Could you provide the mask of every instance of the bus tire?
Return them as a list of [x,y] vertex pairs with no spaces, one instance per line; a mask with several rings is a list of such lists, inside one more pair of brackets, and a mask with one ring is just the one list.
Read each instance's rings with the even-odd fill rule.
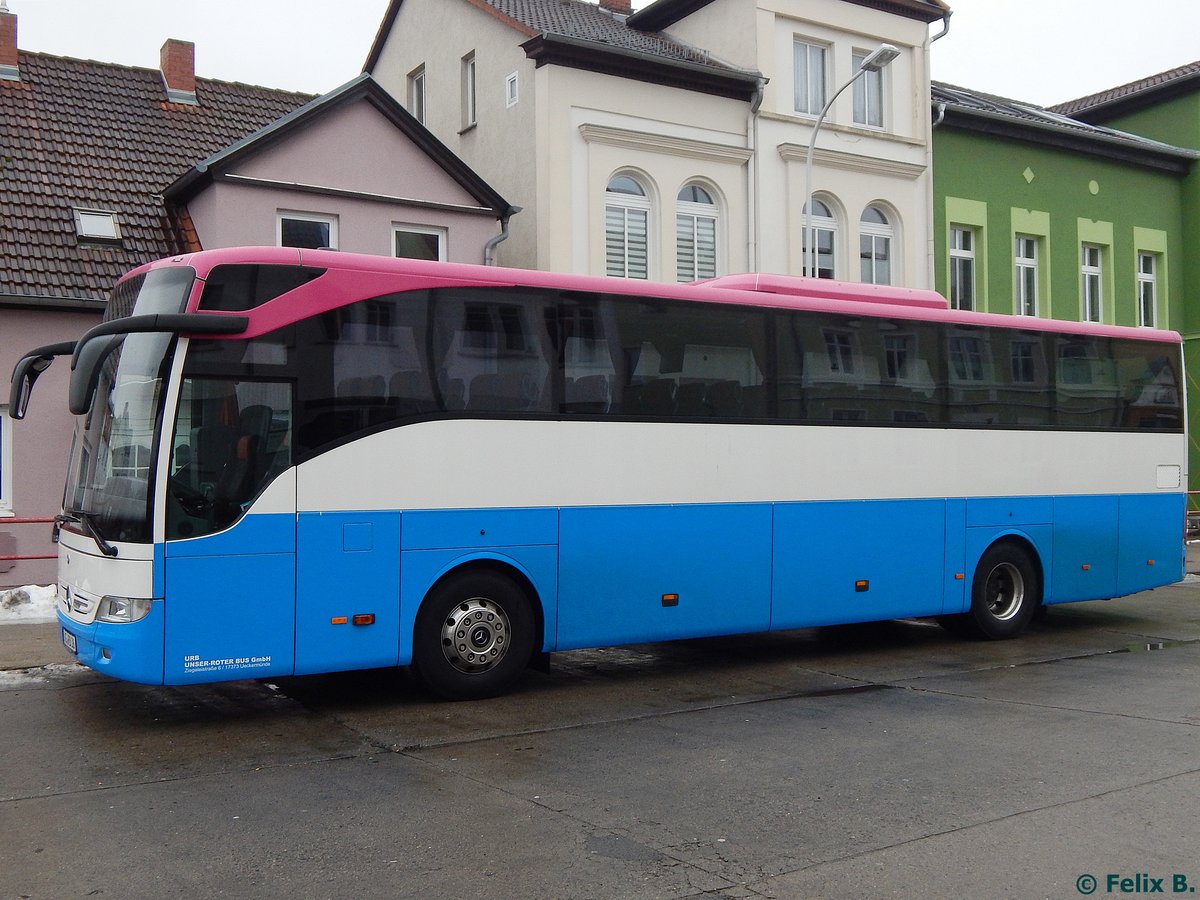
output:
[[1012,541],[1003,541],[990,546],[977,563],[972,583],[970,609],[961,615],[945,616],[939,620],[948,631],[961,636],[990,640],[1013,639],[1023,632],[1041,605],[1042,591],[1040,572],[1027,550]]
[[418,612],[414,630],[413,667],[419,680],[430,692],[447,699],[472,699],[494,696],[508,690],[526,667],[533,653],[535,618],[529,598],[521,586],[501,574],[484,570],[466,570],[447,577],[428,595]]

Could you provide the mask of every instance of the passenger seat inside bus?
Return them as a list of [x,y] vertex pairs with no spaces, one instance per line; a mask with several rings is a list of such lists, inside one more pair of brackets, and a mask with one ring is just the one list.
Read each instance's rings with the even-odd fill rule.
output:
[[671,415],[675,409],[675,382],[670,379],[656,379],[639,384],[630,385],[625,389],[624,412],[631,415]]
[[530,375],[520,372],[480,374],[471,380],[467,401],[467,409],[474,411],[530,411],[535,409],[538,401],[538,388],[536,380]]
[[611,381],[609,376],[599,374],[566,379],[564,386],[564,394],[563,411],[568,413],[585,414],[603,414],[608,412],[611,404]]

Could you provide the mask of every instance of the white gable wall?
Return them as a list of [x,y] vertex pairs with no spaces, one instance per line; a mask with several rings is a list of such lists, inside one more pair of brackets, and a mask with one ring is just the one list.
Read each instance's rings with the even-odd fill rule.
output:
[[[533,87],[535,67],[518,45],[529,38],[489,14],[461,0],[405,0],[399,11],[373,72],[373,78],[409,110],[408,75],[419,67],[425,66],[427,127],[508,201],[524,210],[510,220],[510,238],[497,248],[497,258],[501,265],[537,267],[537,181],[533,163],[537,138],[537,95]],[[464,131],[462,119],[462,58],[475,52],[478,117],[478,126]],[[505,78],[514,71],[518,77],[519,101],[509,108],[505,103]]]
[[[651,278],[675,280],[674,204],[679,188],[693,178],[710,188],[720,207],[720,270],[801,273],[805,154],[816,118],[794,112],[793,42],[797,35],[828,46],[829,94],[853,74],[853,51],[870,51],[886,40],[903,51],[885,72],[885,125],[880,130],[853,124],[851,89],[840,97],[819,134],[813,181],[818,196],[839,213],[837,275],[852,281],[859,278],[859,217],[868,204],[884,210],[893,226],[893,283],[921,288],[932,284],[930,137],[926,24],[841,0],[716,0],[670,28],[669,33],[733,66],[762,71],[769,79],[758,115],[751,115],[751,103],[555,65],[535,69],[518,46],[529,37],[465,1],[405,0],[375,69],[375,78],[404,103],[408,72],[425,63],[430,128],[523,212],[512,220],[512,239],[501,247],[501,263],[562,271],[604,274],[604,188],[612,174],[635,174],[651,191]],[[476,50],[480,98],[479,127],[460,133],[459,70],[462,55]],[[503,76],[519,71],[521,95],[517,113],[503,108]]]

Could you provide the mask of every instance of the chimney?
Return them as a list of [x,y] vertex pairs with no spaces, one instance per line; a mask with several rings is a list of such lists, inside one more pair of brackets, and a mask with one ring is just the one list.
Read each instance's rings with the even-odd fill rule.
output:
[[632,14],[632,4],[631,0],[599,0],[600,8],[612,13],[626,16]]
[[194,55],[195,43],[169,38],[162,46],[160,53],[160,67],[169,103],[198,105],[195,74]]
[[17,37],[17,16],[9,12],[7,5],[7,0],[0,0],[0,80],[19,81]]

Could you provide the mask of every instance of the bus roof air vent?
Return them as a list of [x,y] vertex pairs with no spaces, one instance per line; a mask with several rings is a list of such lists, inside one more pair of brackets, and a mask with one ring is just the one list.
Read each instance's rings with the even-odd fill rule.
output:
[[698,283],[704,286],[826,300],[842,300],[934,309],[948,309],[948,303],[943,296],[934,291],[883,285],[875,285],[766,273],[746,273],[723,276]]

